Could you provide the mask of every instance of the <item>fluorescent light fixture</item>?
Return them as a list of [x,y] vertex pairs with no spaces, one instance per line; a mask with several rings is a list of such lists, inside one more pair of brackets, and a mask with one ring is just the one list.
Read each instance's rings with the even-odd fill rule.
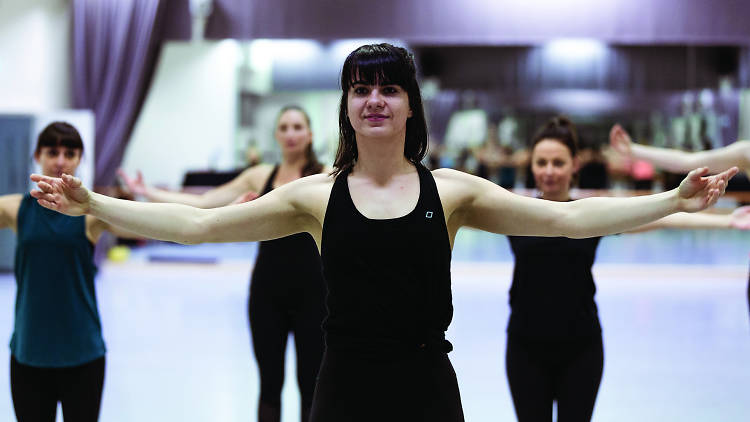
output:
[[593,60],[598,58],[604,54],[607,49],[607,45],[603,42],[598,40],[585,38],[563,38],[549,41],[542,46],[543,53],[548,59],[571,63]]

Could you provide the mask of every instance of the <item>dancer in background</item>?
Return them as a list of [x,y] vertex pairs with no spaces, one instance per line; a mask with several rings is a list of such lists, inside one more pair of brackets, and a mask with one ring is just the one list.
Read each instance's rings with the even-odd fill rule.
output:
[[[610,130],[610,144],[615,151],[626,156],[651,162],[656,166],[671,172],[683,173],[689,170],[691,165],[700,162],[702,166],[708,167],[710,173],[719,173],[722,166],[735,166],[746,173],[750,172],[750,141],[745,140],[737,141],[724,147],[715,149],[695,152],[687,152],[678,150],[641,145],[633,143],[629,134],[618,123]],[[747,291],[748,308],[750,313],[750,277],[749,275]]]
[[332,175],[312,175],[287,184],[252,202],[214,209],[199,209],[179,204],[152,204],[112,199],[87,191],[75,177],[30,176],[39,188],[31,192],[41,205],[70,215],[91,214],[148,237],[184,243],[252,241],[269,239],[308,231],[320,247],[328,295],[328,316],[324,324],[327,345],[318,378],[311,416],[311,422],[362,421],[464,421],[457,380],[447,354],[453,348],[444,336],[453,314],[450,279],[451,249],[458,229],[464,226],[508,235],[591,237],[625,231],[679,211],[695,212],[715,204],[736,168],[705,178],[706,169],[693,170],[679,188],[663,193],[632,198],[591,198],[570,202],[547,201],[513,194],[487,180],[450,169],[430,171],[420,164],[427,152],[427,130],[413,56],[404,49],[386,43],[361,46],[346,58],[341,74],[340,141]]
[[[584,238],[508,236],[516,262],[510,294],[511,315],[509,319],[506,355],[506,371],[518,421],[552,421],[553,406],[556,401],[559,421],[587,421],[591,419],[603,371],[603,352],[601,330],[594,296],[596,289],[591,270],[601,237]],[[579,169],[577,131],[572,122],[564,117],[556,117],[540,128],[532,140],[531,169],[541,199],[559,202],[571,202],[570,190]],[[750,207],[743,207],[728,215],[700,213],[691,214],[681,213],[671,215],[633,230],[642,231],[663,228],[704,228],[725,229],[750,227]]]
[[[315,384],[324,349],[324,341],[321,325],[325,316],[325,290],[319,253],[313,239],[306,233],[300,233],[277,239],[260,242],[251,280],[248,307],[248,314],[254,352],[260,376],[260,393],[258,411],[258,422],[279,422],[281,417],[281,396],[284,379],[286,345],[290,332],[294,335],[297,364],[297,379],[301,397],[301,422],[308,422]],[[202,208],[212,208],[229,204],[239,197],[242,202],[264,195],[276,188],[297,179],[322,172],[325,168],[318,161],[312,147],[312,134],[309,115],[300,106],[287,106],[282,108],[277,117],[274,135],[282,151],[282,162],[278,165],[260,164],[247,169],[233,180],[224,185],[199,195],[167,191],[146,186],[140,173],[134,180],[121,171],[119,173],[131,192],[145,197],[151,201],[180,203]]]
[[[108,223],[92,216],[72,217],[53,212],[40,206],[29,194],[0,195],[0,228],[10,228],[17,233],[14,272],[17,285],[14,328],[10,343],[11,354],[10,371],[12,399],[17,421],[54,422],[59,401],[66,421],[92,422],[98,420],[105,372],[105,346],[102,336],[94,282],[97,270],[93,257],[94,246],[106,229],[121,237],[134,237],[129,233],[115,228]],[[65,122],[50,123],[39,135],[33,158],[40,165],[43,176],[59,177],[63,174],[75,174],[83,154],[84,145],[76,128]]]
[[632,141],[629,135],[621,126],[616,124],[612,128],[610,132],[610,144],[614,150],[621,154],[634,158],[648,161],[658,167],[671,172],[687,172],[693,169],[693,165],[697,163],[708,168],[711,174],[718,173],[729,167],[735,166],[744,171],[750,170],[750,141],[737,141],[723,148],[694,152],[688,152],[672,149],[655,147],[637,144]]

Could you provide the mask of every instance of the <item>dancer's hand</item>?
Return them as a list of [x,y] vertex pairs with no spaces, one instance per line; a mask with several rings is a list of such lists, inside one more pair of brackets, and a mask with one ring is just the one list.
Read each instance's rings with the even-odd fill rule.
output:
[[122,179],[125,184],[127,188],[133,195],[137,195],[146,196],[147,188],[143,180],[142,174],[140,170],[136,172],[136,178],[134,179],[128,176],[122,168],[119,168],[117,171],[118,176]]
[[610,141],[610,145],[613,149],[619,153],[627,156],[631,156],[631,147],[632,141],[629,135],[619,124],[615,124],[610,131],[609,137]]
[[744,206],[738,208],[734,210],[730,216],[730,226],[733,228],[743,230],[750,230],[750,206]]
[[31,174],[30,179],[37,183],[38,188],[30,192],[33,197],[37,199],[39,204],[46,208],[71,216],[76,216],[86,214],[90,208],[90,198],[91,194],[86,188],[82,186],[81,180],[73,176],[64,173],[61,178],[52,177],[36,174]]
[[680,203],[679,208],[681,211],[694,212],[702,210],[714,205],[720,196],[724,194],[729,179],[735,175],[738,171],[738,167],[733,167],[721,173],[711,176],[706,176],[708,173],[708,167],[703,167],[691,171],[681,183],[678,189]]
[[251,191],[249,191],[242,195],[241,195],[234,200],[231,204],[238,204],[251,201],[259,197],[258,193]]

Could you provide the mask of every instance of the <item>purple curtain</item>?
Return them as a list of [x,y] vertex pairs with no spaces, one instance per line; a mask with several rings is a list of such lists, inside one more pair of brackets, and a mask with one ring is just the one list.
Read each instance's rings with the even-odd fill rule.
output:
[[94,110],[96,120],[95,141],[95,184],[100,187],[114,183],[116,170],[120,163],[127,143],[150,82],[161,42],[165,0],[73,0],[73,99],[74,107]]

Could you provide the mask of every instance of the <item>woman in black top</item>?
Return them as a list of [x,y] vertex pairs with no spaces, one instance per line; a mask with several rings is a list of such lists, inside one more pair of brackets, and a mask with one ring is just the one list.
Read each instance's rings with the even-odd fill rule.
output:
[[[602,374],[603,356],[601,329],[594,300],[596,289],[591,271],[600,237],[577,239],[562,237],[528,237],[508,236],[515,259],[513,281],[510,291],[511,314],[509,319],[506,358],[506,372],[519,422],[552,420],[553,403],[557,401],[558,421],[587,421],[591,418]],[[556,117],[541,128],[532,140],[531,171],[542,199],[560,202],[571,201],[570,188],[579,167],[577,156],[578,144],[575,126],[566,117]],[[635,230],[641,231],[659,228],[726,228],[747,226],[748,210],[746,206],[730,215],[706,214],[673,214]]]
[[364,45],[347,56],[341,76],[342,94],[339,113],[340,141],[333,174],[304,177],[249,203],[207,210],[175,204],[146,204],[107,198],[80,187],[80,180],[64,175],[61,179],[32,175],[40,189],[32,192],[42,205],[68,214],[90,213],[149,237],[185,243],[261,240],[302,232],[310,232],[320,248],[328,287],[327,351],[320,369],[311,421],[463,421],[463,417],[455,374],[446,355],[451,348],[443,336],[452,316],[449,267],[452,243],[461,226],[514,235],[589,237],[619,232],[681,210],[697,211],[715,203],[736,168],[712,177],[703,177],[704,170],[693,171],[678,190],[635,198],[599,198],[559,203],[514,195],[484,179],[449,169],[429,171],[420,166],[427,149],[427,131],[413,57],[407,50],[387,44]]
[[[320,257],[314,241],[308,233],[300,233],[260,243],[251,279],[248,312],[253,347],[260,377],[260,394],[258,406],[258,422],[279,422],[281,417],[281,395],[284,379],[286,344],[290,333],[294,334],[297,362],[297,379],[301,397],[301,422],[308,422],[313,397],[315,382],[323,353],[324,341],[321,326],[325,313],[325,285],[323,280]],[[282,108],[277,115],[274,134],[282,153],[282,162],[278,165],[258,164],[247,169],[230,182],[199,195],[162,190],[146,185],[140,173],[135,179],[129,177],[122,171],[118,171],[131,192],[146,197],[149,201],[180,203],[202,208],[211,208],[254,199],[280,186],[300,178],[322,172],[325,168],[318,161],[313,149],[309,114],[299,106],[291,105]]]

